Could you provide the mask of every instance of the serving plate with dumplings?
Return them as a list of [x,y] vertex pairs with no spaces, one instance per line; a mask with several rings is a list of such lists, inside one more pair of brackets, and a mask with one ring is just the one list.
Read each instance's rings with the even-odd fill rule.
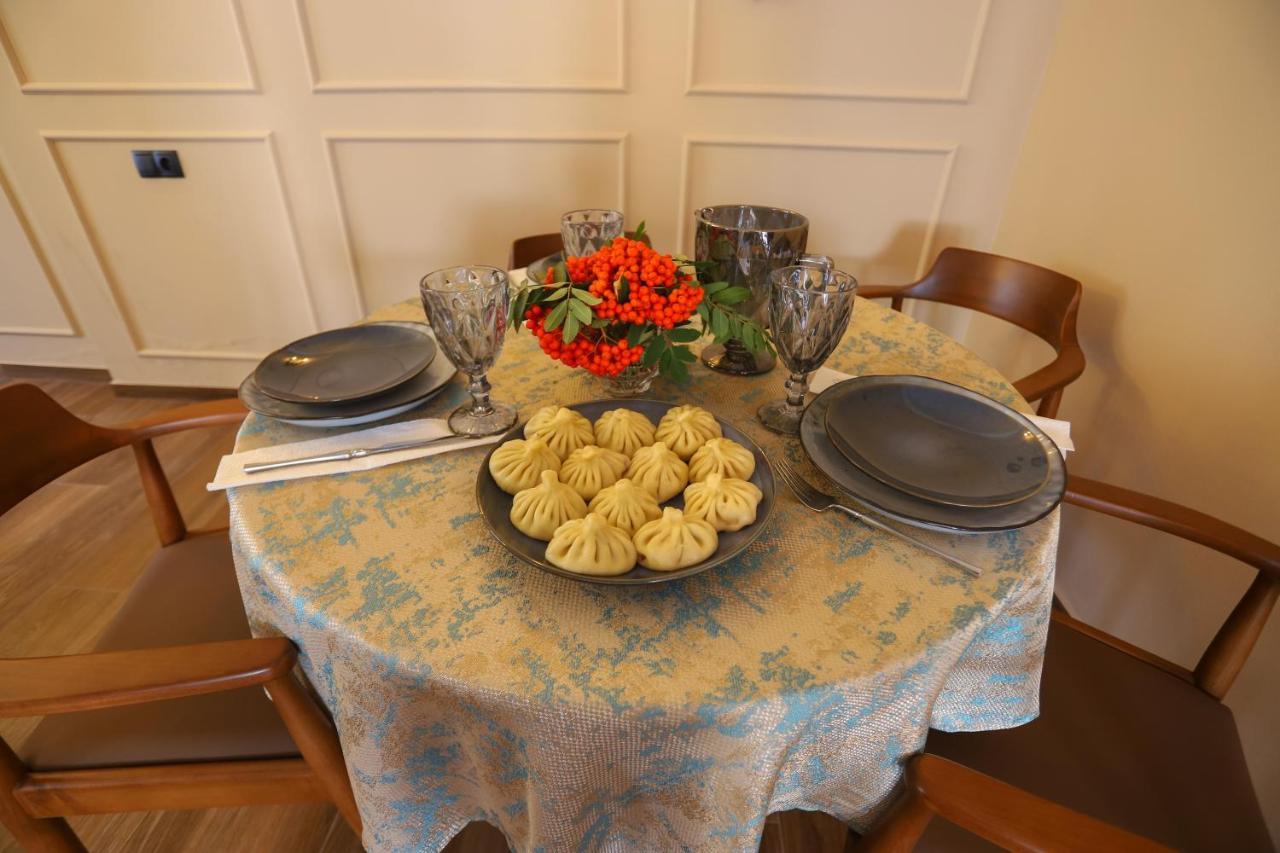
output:
[[551,405],[538,409],[527,423],[513,427],[487,455],[477,478],[477,505],[495,537],[518,558],[547,572],[581,581],[617,585],[644,585],[678,580],[717,566],[739,554],[761,533],[773,512],[775,479],[767,457],[745,433],[701,407],[648,400],[603,400],[565,406]]

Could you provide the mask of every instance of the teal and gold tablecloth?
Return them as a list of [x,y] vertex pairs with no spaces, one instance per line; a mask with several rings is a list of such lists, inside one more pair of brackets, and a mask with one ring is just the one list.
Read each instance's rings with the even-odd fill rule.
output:
[[[241,589],[255,634],[288,636],[298,644],[305,672],[335,718],[364,823],[364,844],[374,851],[436,850],[475,818],[496,824],[516,850],[755,850],[767,813],[797,808],[826,811],[860,829],[884,810],[906,758],[922,749],[928,728],[975,730],[1017,726],[1035,717],[1052,588],[1059,513],[1021,531],[956,538],[958,552],[990,569],[979,578],[839,514],[814,514],[782,490],[769,526],[743,556],[702,575],[652,588],[603,587],[552,576],[514,559],[491,537],[476,508],[475,476],[486,449],[474,449],[363,472],[231,490],[232,536]],[[914,373],[938,377],[1030,411],[1002,376],[943,334],[875,303],[859,299],[847,337],[827,364],[850,374]],[[701,404],[748,432],[771,457],[791,459],[812,476],[797,441],[766,432],[753,418],[758,404],[783,394],[781,369],[762,377],[726,377],[698,367],[688,388],[658,381],[650,396]],[[511,337],[491,374],[495,399],[518,403],[524,420],[540,405],[599,398],[601,381],[548,360],[526,333]],[[238,435],[238,450],[315,437],[315,433],[251,415]],[[461,376],[443,395],[407,417],[444,414],[466,398]],[[370,318],[423,320],[421,306],[407,301]]]

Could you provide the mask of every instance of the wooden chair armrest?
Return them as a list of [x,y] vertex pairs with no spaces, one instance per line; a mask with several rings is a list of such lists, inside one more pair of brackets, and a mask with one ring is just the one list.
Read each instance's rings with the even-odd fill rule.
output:
[[1246,563],[1274,579],[1280,580],[1280,546],[1219,519],[1178,504],[1131,490],[1070,474],[1067,483],[1065,500],[1070,503],[1171,534],[1207,547]]
[[913,758],[907,768],[907,792],[887,817],[865,837],[858,848],[879,851],[912,849],[934,814],[1010,851],[1165,851],[1166,847],[953,762],[924,753]]
[[1014,387],[1024,399],[1030,402],[1037,400],[1056,390],[1063,388],[1081,375],[1084,371],[1086,362],[1082,350],[1077,346],[1067,345],[1050,363],[1029,375],[1013,383]]
[[158,436],[189,429],[239,424],[248,413],[238,399],[226,398],[195,403],[169,409],[120,425],[118,429],[131,433],[134,441],[148,440]]
[[0,718],[57,714],[170,699],[234,689],[268,682],[292,672],[297,650],[288,638],[276,637],[146,649],[49,657],[0,660]]
[[904,292],[911,285],[859,285],[856,295],[867,299],[888,298],[900,298]]

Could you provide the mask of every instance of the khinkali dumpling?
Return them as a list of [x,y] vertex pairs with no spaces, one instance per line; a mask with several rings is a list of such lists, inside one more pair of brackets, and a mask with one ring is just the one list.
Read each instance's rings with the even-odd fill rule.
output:
[[561,458],[540,438],[527,439],[513,439],[505,442],[494,451],[489,460],[489,470],[497,486],[510,495],[537,485],[542,470],[560,471]]
[[597,445],[631,456],[639,448],[653,443],[655,435],[655,427],[649,419],[638,411],[622,408],[607,411],[598,418],[594,426],[595,441]]
[[593,428],[589,419],[575,411],[564,407],[551,405],[541,408],[531,417],[524,429],[525,438],[542,438],[562,460],[579,447],[592,444],[594,440]]
[[652,445],[638,449],[633,455],[626,476],[637,484],[651,493],[658,502],[666,501],[682,491],[688,482],[688,466],[677,454],[670,450],[665,442],[659,441]]
[[587,507],[581,496],[569,486],[560,482],[556,471],[544,470],[540,475],[540,484],[515,494],[510,515],[511,521],[518,530],[532,538],[548,541],[560,525],[567,521],[581,518],[587,514]]
[[669,409],[662,418],[656,430],[655,439],[664,442],[683,460],[688,460],[696,450],[709,440],[722,435],[722,430],[717,420],[710,412],[697,406],[689,405],[681,405]]
[[602,514],[609,523],[631,535],[644,524],[660,517],[662,512],[656,499],[652,494],[629,479],[623,478],[612,485],[600,491],[590,502],[588,507],[591,512]]
[[554,565],[573,572],[591,575],[617,575],[630,571],[636,564],[636,550],[629,533],[610,525],[602,514],[591,512],[581,519],[567,521],[556,529],[546,550],[546,559]]
[[602,489],[615,483],[628,467],[629,459],[625,454],[601,447],[592,445],[579,448],[571,453],[560,468],[560,480],[570,486],[585,500],[591,500]]
[[709,474],[716,473],[729,477],[745,480],[749,479],[755,470],[755,461],[753,453],[742,445],[728,438],[721,437],[711,439],[694,453],[689,463],[691,481],[698,482],[706,479]]
[[664,509],[662,517],[643,525],[635,534],[633,538],[640,564],[653,570],[670,571],[694,565],[710,557],[716,550],[718,543],[718,534],[708,522],[688,517],[679,509],[669,507]]
[[763,496],[761,490],[751,482],[741,479],[724,477],[720,474],[712,473],[702,482],[690,484],[684,493],[685,517],[701,519],[709,523],[718,531],[737,531],[755,521],[757,506]]

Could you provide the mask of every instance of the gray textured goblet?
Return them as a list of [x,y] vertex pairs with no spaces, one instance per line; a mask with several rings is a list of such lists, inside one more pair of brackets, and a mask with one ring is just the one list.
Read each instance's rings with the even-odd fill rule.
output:
[[486,375],[500,352],[505,334],[509,300],[509,281],[505,271],[487,266],[461,266],[437,270],[426,275],[419,284],[425,312],[439,344],[453,364],[469,376],[471,400],[450,414],[447,425],[458,435],[483,436],[502,432],[514,425],[517,415],[516,407],[490,402],[491,387]]
[[823,364],[842,339],[852,315],[857,284],[853,276],[830,268],[807,264],[782,267],[772,273],[769,310],[772,338],[780,358],[791,373],[785,384],[787,395],[785,399],[760,406],[757,415],[762,424],[774,432],[797,435],[804,409],[809,375]]
[[624,226],[624,218],[622,212],[610,209],[581,209],[568,212],[562,215],[561,224],[561,235],[566,257],[590,255],[623,234]]
[[[831,267],[830,258],[805,254],[809,224],[807,217],[793,211],[768,206],[735,204],[704,207],[695,212],[695,260],[713,262],[706,281],[726,281],[733,285],[747,288],[751,294],[735,308],[749,317],[760,320],[770,292],[769,275],[776,269],[803,261]],[[713,370],[738,375],[756,375],[772,369],[775,359],[767,352],[752,354],[740,340],[732,339],[722,345],[713,345],[703,349],[702,362]]]

